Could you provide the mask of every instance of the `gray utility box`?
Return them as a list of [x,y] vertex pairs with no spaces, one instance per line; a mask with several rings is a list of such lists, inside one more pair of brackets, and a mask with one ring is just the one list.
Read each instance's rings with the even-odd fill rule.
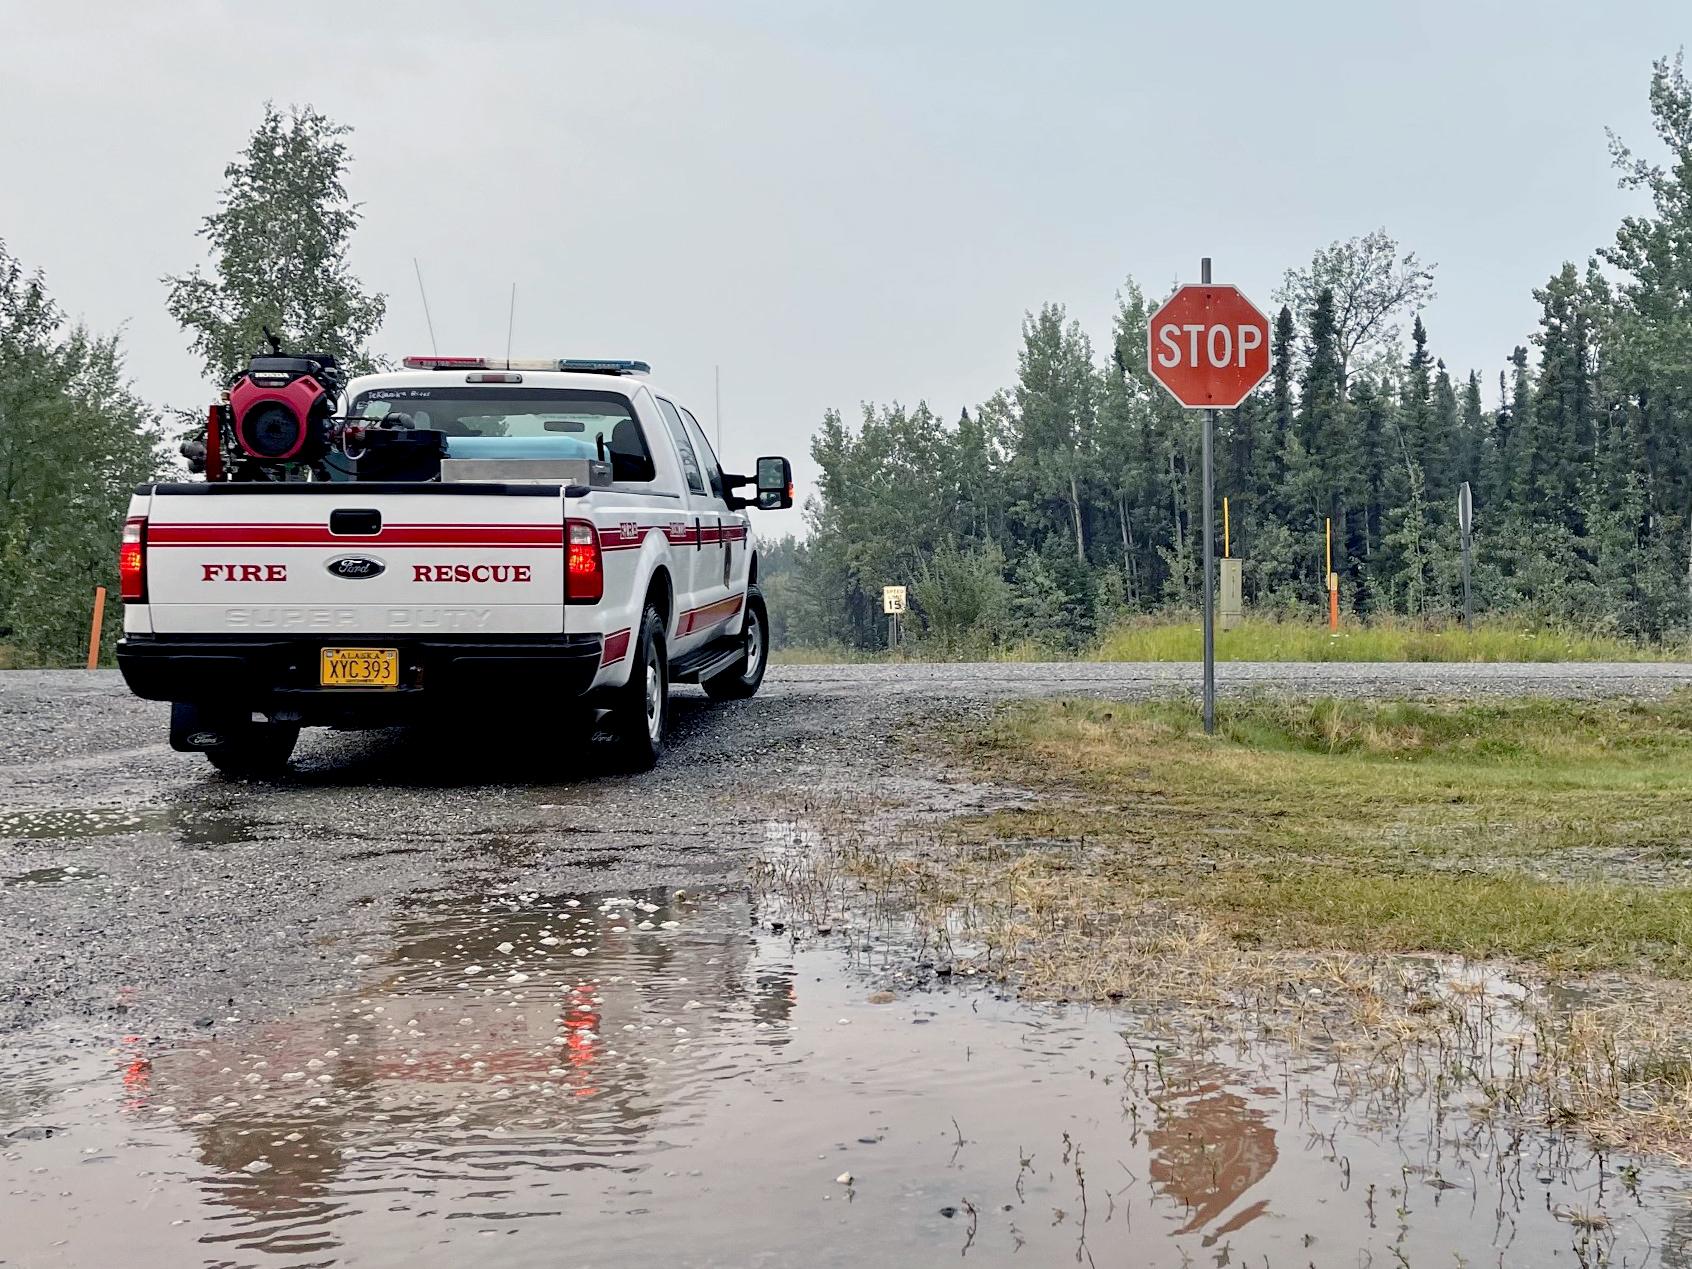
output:
[[1242,560],[1238,558],[1224,558],[1219,560],[1220,576],[1218,612],[1220,628],[1226,630],[1234,628],[1243,618]]
[[570,484],[592,488],[607,487],[612,484],[610,463],[589,459],[443,459],[441,463],[441,479],[443,483],[472,482]]

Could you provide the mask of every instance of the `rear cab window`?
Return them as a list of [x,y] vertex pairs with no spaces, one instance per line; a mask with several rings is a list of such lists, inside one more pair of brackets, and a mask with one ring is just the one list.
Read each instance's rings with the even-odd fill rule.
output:
[[672,403],[661,397],[656,397],[661,413],[674,441],[689,490],[695,495],[704,496],[707,491],[703,468],[678,411]]
[[373,388],[358,394],[351,404],[350,416],[386,425],[440,431],[445,437],[448,458],[600,459],[611,462],[615,481],[649,482],[655,478],[653,462],[630,399],[621,393],[587,389],[446,384]]

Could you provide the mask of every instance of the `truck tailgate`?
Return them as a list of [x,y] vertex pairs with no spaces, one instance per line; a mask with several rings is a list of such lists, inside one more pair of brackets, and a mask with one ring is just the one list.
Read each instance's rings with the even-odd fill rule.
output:
[[558,485],[378,485],[308,484],[156,485],[149,499],[146,534],[147,601],[154,634],[497,635],[563,632],[565,491]]

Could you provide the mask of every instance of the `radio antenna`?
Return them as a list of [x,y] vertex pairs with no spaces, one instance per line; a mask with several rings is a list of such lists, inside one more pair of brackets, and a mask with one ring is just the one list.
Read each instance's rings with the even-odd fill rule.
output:
[[512,341],[512,333],[514,326],[514,316],[516,289],[516,284],[514,280],[511,288],[510,305],[508,316],[507,368],[510,368]]
[[714,366],[715,384],[715,413],[716,449],[720,463],[722,450],[721,405],[720,378],[720,365]]
[[414,267],[425,314],[426,322],[430,336],[432,353],[438,357],[438,347],[434,332],[425,290],[418,260],[414,256]]

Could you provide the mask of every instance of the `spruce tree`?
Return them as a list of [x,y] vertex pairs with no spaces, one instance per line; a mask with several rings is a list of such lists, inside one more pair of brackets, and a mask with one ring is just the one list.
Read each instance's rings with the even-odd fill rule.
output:
[[[1461,429],[1456,391],[1445,363],[1442,358],[1436,362],[1429,422],[1429,432],[1423,457],[1429,495],[1437,507],[1443,507],[1448,500],[1455,498],[1459,478],[1456,474],[1461,464]],[[1442,512],[1436,511],[1436,517],[1445,519]]]

